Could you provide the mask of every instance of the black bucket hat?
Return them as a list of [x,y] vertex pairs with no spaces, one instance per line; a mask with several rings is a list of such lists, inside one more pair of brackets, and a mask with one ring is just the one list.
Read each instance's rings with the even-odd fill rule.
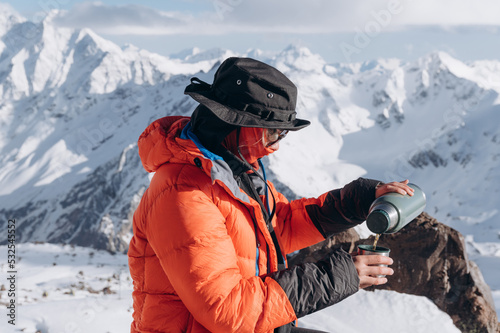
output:
[[251,127],[272,128],[288,130],[298,130],[310,125],[309,121],[296,118],[296,112],[297,88],[286,76],[276,69],[262,62],[249,58],[232,57],[225,60],[216,71],[212,85],[202,81],[195,77],[191,79],[191,84],[186,87],[184,93],[190,96],[198,102],[208,108],[220,119],[226,123],[242,127]]

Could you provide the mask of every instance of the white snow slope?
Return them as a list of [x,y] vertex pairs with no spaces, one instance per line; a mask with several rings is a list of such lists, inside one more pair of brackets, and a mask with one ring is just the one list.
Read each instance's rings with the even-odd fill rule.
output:
[[[17,219],[16,239],[18,243],[39,242],[65,243],[124,252],[131,236],[131,215],[148,183],[148,177],[138,160],[136,141],[141,132],[152,120],[168,115],[190,115],[196,103],[182,93],[192,75],[211,83],[216,65],[235,53],[222,50],[184,52],[185,58],[166,58],[131,46],[121,48],[86,29],[78,30],[55,28],[49,15],[42,23],[33,23],[0,6],[0,229],[6,229],[8,219]],[[295,82],[299,90],[298,115],[313,122],[308,128],[288,135],[280,150],[266,161],[274,181],[290,196],[316,196],[361,176],[388,181],[408,178],[422,187],[428,198],[427,212],[466,235],[469,255],[480,267],[493,292],[498,312],[500,307],[500,229],[499,225],[500,137],[499,123],[500,61],[461,62],[439,51],[409,64],[392,58],[364,63],[330,64],[307,49],[292,46],[271,58],[264,58],[258,49],[239,56],[250,55],[277,67]],[[109,255],[89,248],[52,245],[18,244],[21,258],[19,278],[19,308],[18,327],[0,326],[2,332],[25,328],[24,332],[87,331],[87,327],[106,327],[99,331],[124,332],[130,323],[130,283],[127,279],[126,259],[123,254]],[[432,318],[431,325],[442,331],[452,330],[449,319],[425,299],[386,292],[367,293],[361,292],[339,305],[300,321],[311,327],[325,321],[323,329],[353,332],[366,331],[367,327],[373,332],[399,331],[416,332],[427,327],[420,316]],[[93,293],[107,286],[116,291],[116,278],[103,282],[117,271],[123,290],[116,294]],[[406,316],[404,321],[386,323],[382,317],[388,311]],[[366,319],[356,317],[362,304],[371,304]],[[103,256],[104,264],[89,256],[92,251]],[[0,301],[5,302],[6,292],[1,291]],[[6,275],[7,268],[2,260],[2,274]],[[413,317],[406,311],[418,309]],[[75,254],[72,262],[65,253]],[[48,297],[40,296],[46,288]]]

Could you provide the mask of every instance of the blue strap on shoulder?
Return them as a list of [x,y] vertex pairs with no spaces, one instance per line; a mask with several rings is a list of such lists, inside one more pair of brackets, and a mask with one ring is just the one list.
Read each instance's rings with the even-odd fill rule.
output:
[[191,128],[191,124],[192,123],[188,122],[181,132],[180,138],[186,140],[190,140],[194,142],[195,144],[205,157],[213,161],[216,160],[222,160],[224,159],[220,156],[213,153],[204,147],[196,135],[192,132]]

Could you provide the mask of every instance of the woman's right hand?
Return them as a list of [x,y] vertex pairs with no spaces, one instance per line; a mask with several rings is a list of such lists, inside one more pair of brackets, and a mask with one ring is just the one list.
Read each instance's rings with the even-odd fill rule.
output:
[[387,278],[383,277],[377,277],[377,275],[391,275],[394,273],[393,269],[388,267],[377,266],[381,264],[385,265],[389,265],[393,264],[393,260],[389,257],[380,255],[359,255],[356,253],[351,253],[352,258],[358,274],[360,281],[360,288],[365,288],[374,285],[381,285],[387,283]]

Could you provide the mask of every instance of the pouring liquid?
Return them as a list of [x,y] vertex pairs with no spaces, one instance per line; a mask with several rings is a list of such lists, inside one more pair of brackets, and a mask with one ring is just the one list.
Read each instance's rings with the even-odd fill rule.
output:
[[379,239],[381,235],[382,234],[376,234],[375,239],[373,245],[373,250],[376,250],[377,244]]

